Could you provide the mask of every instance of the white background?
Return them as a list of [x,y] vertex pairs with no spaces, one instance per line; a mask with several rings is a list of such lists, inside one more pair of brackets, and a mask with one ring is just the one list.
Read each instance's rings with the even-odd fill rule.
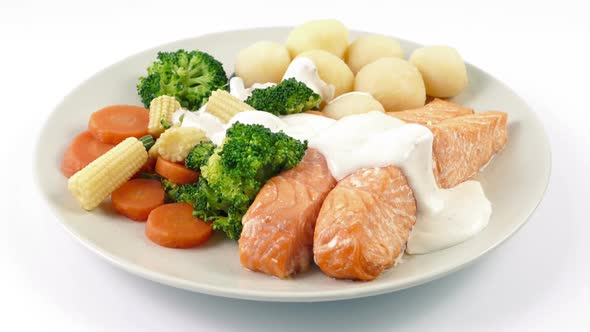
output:
[[[420,1],[336,1],[242,1],[235,5],[226,0],[177,3],[170,1],[102,1],[92,4],[1,0],[0,5],[0,111],[2,115],[0,159],[1,174],[0,249],[0,331],[213,331],[287,331],[299,329],[306,331],[403,331],[407,330],[500,331],[590,331],[590,175],[590,5],[587,1],[523,2],[495,0],[490,2]],[[359,300],[312,304],[275,304],[226,299],[190,293],[147,281],[116,269],[81,246],[65,232],[44,205],[34,186],[31,167],[33,149],[41,124],[61,98],[89,75],[127,56],[162,43],[216,31],[258,26],[293,25],[317,16],[342,19],[350,28],[384,33],[426,44],[448,44],[457,48],[465,59],[510,85],[541,117],[551,140],[553,155],[552,181],[543,202],[529,222],[517,235],[473,266],[441,280],[401,292]]]

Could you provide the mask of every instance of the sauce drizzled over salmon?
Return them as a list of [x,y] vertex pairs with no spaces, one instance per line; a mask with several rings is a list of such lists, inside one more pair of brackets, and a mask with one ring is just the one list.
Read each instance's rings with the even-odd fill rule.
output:
[[477,233],[487,225],[492,209],[478,181],[467,181],[506,144],[506,114],[499,112],[472,114],[472,110],[448,102],[434,100],[431,106],[405,112],[403,118],[420,124],[407,123],[395,117],[378,112],[349,116],[337,121],[309,114],[299,114],[280,118],[266,113],[255,111],[239,113],[235,120],[267,125],[274,131],[282,130],[298,139],[308,139],[310,149],[301,164],[270,180],[262,189],[243,220],[244,228],[239,244],[241,262],[246,268],[284,278],[307,269],[311,263],[312,237],[315,262],[326,274],[338,278],[370,280],[376,277],[385,269],[392,266],[404,251],[415,254],[438,250],[461,242]]

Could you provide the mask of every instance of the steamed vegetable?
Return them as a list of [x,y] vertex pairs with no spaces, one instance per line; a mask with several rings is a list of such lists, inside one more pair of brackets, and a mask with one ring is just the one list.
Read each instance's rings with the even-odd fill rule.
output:
[[62,173],[68,178],[111,149],[116,145],[113,144],[103,143],[96,139],[89,131],[85,131],[74,138],[64,154],[61,166]]
[[165,183],[164,187],[169,197],[175,201],[190,203],[194,206],[194,215],[212,223],[213,229],[219,229],[225,232],[228,237],[235,240],[239,238],[242,228],[241,219],[263,185],[272,177],[284,170],[296,166],[302,159],[307,147],[307,142],[303,143],[281,132],[275,133],[260,125],[247,125],[237,122],[227,130],[227,134],[223,144],[213,150],[211,156],[204,161],[213,145],[202,143],[195,148],[187,158],[190,167],[195,167],[200,164],[201,177],[198,183],[181,186]]
[[[139,171],[146,162],[148,158],[146,150],[147,146],[143,144],[144,138],[141,141],[133,137],[129,137],[73,175],[68,182],[68,188],[84,210],[91,210],[95,208],[107,197],[114,191],[130,179],[133,175]],[[146,144],[153,144],[153,139]]]
[[212,232],[211,226],[200,219],[194,217],[192,213],[192,209],[191,205],[184,203],[175,203],[171,204],[166,204],[158,207],[151,212],[147,220],[145,231],[146,236],[152,241],[159,245],[172,248],[190,248],[198,246],[207,240],[210,236]]
[[318,109],[322,101],[321,97],[311,89],[304,84],[298,81],[294,78],[290,78],[282,81],[278,85],[262,89],[256,89],[252,91],[252,94],[245,102],[257,110],[264,111],[277,115],[285,115],[297,113],[313,109]]
[[136,178],[127,182],[113,192],[111,196],[112,205],[115,211],[133,220],[140,221],[145,221],[152,210],[163,204],[164,205],[165,193],[159,181],[152,179]]
[[251,106],[245,103],[241,100],[235,97],[228,92],[224,90],[218,90],[213,92],[208,101],[206,108],[207,112],[215,116],[224,123],[228,123],[233,116],[240,112],[254,110]]
[[172,116],[174,112],[181,108],[180,104],[174,97],[163,95],[154,99],[150,102],[149,111],[149,121],[148,130],[149,134],[153,135],[158,136],[163,133],[166,129],[170,128],[172,121]]
[[182,186],[169,180],[169,179],[164,178],[160,178],[161,183],[166,195],[165,194],[165,199],[166,203],[177,202],[178,195],[180,187],[182,187]]
[[227,87],[228,81],[225,72],[221,63],[210,55],[200,51],[186,51],[181,49],[175,52],[159,52],[156,60],[148,68],[146,77],[140,77],[137,87],[138,93],[144,105],[148,107],[153,99],[162,95],[174,96],[183,107],[194,111],[198,109],[206,102],[212,91]]
[[197,171],[200,171],[201,166],[204,166],[209,158],[213,153],[216,147],[215,144],[209,141],[202,141],[191,150],[187,156],[185,160],[185,166],[190,169]]
[[218,147],[201,170],[202,177],[197,190],[194,204],[196,216],[212,222],[213,229],[222,229],[232,239],[238,240],[242,227],[241,220],[256,195],[267,180],[284,170],[296,166],[301,160],[307,147],[307,142],[303,143],[282,133],[272,133],[269,129],[259,125],[248,125],[237,123],[228,129],[222,146]]
[[155,169],[156,173],[175,183],[180,184],[187,184],[192,183],[197,181],[199,177],[199,173],[189,169],[183,166],[182,164],[173,162],[166,160],[161,157],[158,157],[155,165]]
[[95,138],[104,143],[113,144],[117,144],[130,137],[140,138],[148,134],[149,111],[143,107],[126,105],[113,105],[101,109],[93,113],[90,118],[88,125],[89,130]]
[[202,141],[206,139],[205,132],[195,127],[172,127],[163,132],[157,142],[157,154],[167,160],[174,162],[182,162],[193,148]]

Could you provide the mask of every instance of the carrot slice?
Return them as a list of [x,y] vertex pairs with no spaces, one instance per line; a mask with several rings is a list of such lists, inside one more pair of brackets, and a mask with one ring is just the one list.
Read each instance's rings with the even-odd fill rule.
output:
[[187,168],[183,165],[179,163],[175,163],[164,159],[158,156],[155,167],[155,172],[162,176],[175,183],[180,184],[184,184],[193,183],[197,181],[199,177],[199,173],[195,171],[191,170]]
[[103,143],[94,138],[90,132],[85,131],[74,138],[64,155],[61,166],[62,173],[68,178],[102,155],[115,146],[116,145]]
[[150,240],[161,246],[172,248],[191,248],[199,245],[206,241],[211,235],[212,231],[211,226],[202,220],[193,216],[193,209],[192,205],[185,203],[172,203],[163,205],[155,209],[150,213],[146,224],[145,233]]
[[132,179],[124,184],[113,192],[111,196],[112,205],[117,212],[133,220],[140,221],[145,221],[152,210],[164,204],[165,193],[159,181],[147,179]]
[[91,116],[88,126],[90,132],[100,141],[106,143],[117,144],[129,137],[134,137],[139,138],[148,134],[149,112],[147,109],[138,106],[120,105],[113,105],[94,112]]

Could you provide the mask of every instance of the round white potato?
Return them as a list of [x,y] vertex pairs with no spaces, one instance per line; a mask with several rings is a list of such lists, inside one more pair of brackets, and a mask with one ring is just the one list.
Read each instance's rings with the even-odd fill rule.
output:
[[291,60],[288,50],[284,45],[278,43],[267,41],[260,41],[249,46],[239,51],[235,61],[235,71],[236,75],[242,78],[246,87],[250,87],[253,83],[265,83],[269,82],[278,83],[281,79],[287,68]]
[[373,111],[385,112],[384,107],[374,98],[370,94],[362,92],[351,92],[342,95],[332,101],[323,108],[322,113],[334,119],[340,119],[343,117],[354,114],[361,114]]
[[355,79],[354,87],[356,91],[368,92],[382,104],[387,112],[399,111],[407,109],[416,108],[424,105],[426,97],[424,83],[418,69],[410,63],[404,60],[397,58],[382,58],[364,66],[358,73]]
[[319,49],[324,50],[342,58],[348,46],[349,35],[348,30],[342,23],[337,20],[331,19],[315,20],[306,22],[294,28],[290,33],[286,41],[286,45],[290,53],[293,58],[302,53],[309,50]]
[[447,46],[427,46],[415,50],[410,57],[409,61],[416,66],[421,73],[426,87],[426,93],[430,96],[443,98],[456,96],[467,86],[468,82],[467,72],[464,62],[461,57],[455,49]]
[[354,75],[350,69],[343,60],[332,54],[326,51],[320,50],[312,50],[300,54],[298,57],[305,57],[313,61],[318,70],[318,74],[322,80],[329,84],[332,84],[335,88],[335,97],[348,92],[352,91],[354,84]]
[[400,44],[397,40],[383,35],[374,34],[364,36],[357,39],[349,46],[345,58],[347,63],[351,69],[355,74],[365,65],[383,57],[392,57],[403,58],[404,54]]

